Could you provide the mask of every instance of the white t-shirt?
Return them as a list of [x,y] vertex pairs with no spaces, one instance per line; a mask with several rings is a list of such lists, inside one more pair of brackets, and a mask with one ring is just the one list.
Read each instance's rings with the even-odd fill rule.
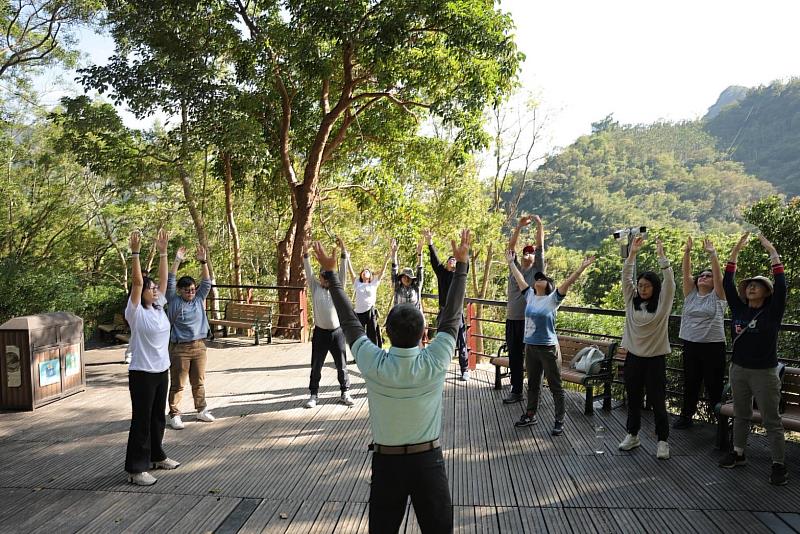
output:
[[125,312],[125,318],[131,327],[131,335],[129,348],[132,355],[129,370],[142,371],[153,373],[160,373],[169,369],[170,363],[168,348],[170,333],[170,322],[163,308],[167,301],[163,295],[159,295],[156,304],[160,307],[157,309],[152,306],[148,308],[141,305],[134,306],[129,299]]
[[356,278],[353,283],[355,290],[355,300],[354,311],[357,313],[365,313],[375,305],[377,298],[377,290],[380,283],[380,279],[374,279],[370,282],[365,283]]

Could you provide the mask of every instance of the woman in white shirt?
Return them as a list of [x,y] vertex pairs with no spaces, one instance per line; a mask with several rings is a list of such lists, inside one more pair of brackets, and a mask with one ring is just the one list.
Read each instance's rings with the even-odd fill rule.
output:
[[713,407],[720,402],[724,385],[725,357],[724,315],[726,304],[726,299],[722,281],[722,274],[716,251],[713,245],[708,239],[704,239],[704,250],[708,253],[712,269],[705,269],[695,276],[692,275],[691,252],[693,244],[690,236],[685,246],[682,264],[682,273],[684,301],[679,337],[683,343],[684,396],[680,417],[672,426],[677,429],[684,429],[692,426],[692,419],[696,412],[702,383],[705,384],[708,399],[709,413],[713,413]]
[[167,457],[162,445],[166,421],[165,411],[169,380],[170,359],[168,351],[170,323],[163,308],[168,275],[167,245],[169,235],[163,230],[159,230],[157,245],[159,253],[159,284],[142,274],[139,257],[141,242],[139,231],[133,232],[130,237],[130,245],[132,260],[132,286],[124,316],[131,327],[130,351],[132,355],[129,367],[129,390],[131,398],[132,416],[126,452],[125,467],[130,483],[145,486],[155,484],[156,480],[148,471],[152,469],[176,469],[179,463]]
[[378,347],[382,347],[382,338],[379,325],[376,304],[378,288],[391,256],[391,251],[387,256],[381,269],[376,275],[368,268],[363,268],[358,275],[354,271],[349,254],[342,240],[337,237],[337,242],[346,258],[347,266],[353,281],[354,291],[354,310],[369,339]]

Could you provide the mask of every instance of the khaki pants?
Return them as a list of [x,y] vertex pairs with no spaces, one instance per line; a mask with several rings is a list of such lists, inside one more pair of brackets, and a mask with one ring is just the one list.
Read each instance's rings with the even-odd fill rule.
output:
[[191,386],[195,409],[199,412],[206,408],[204,381],[207,357],[205,344],[204,340],[197,340],[186,343],[170,343],[169,347],[170,361],[170,385],[168,399],[170,418],[181,413],[179,407],[187,375]]
[[751,419],[753,412],[753,399],[755,398],[762,416],[762,425],[765,429],[769,440],[772,463],[784,463],[785,449],[785,434],[779,410],[779,406],[781,394],[781,382],[777,372],[777,367],[758,369],[745,368],[733,363],[730,366],[729,376],[734,404],[733,446],[744,451],[750,431]]

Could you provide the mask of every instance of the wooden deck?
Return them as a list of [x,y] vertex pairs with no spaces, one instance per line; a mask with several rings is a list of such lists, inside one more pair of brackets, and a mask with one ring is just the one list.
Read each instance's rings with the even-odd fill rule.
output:
[[[332,363],[323,370],[320,407],[309,411],[300,407],[307,394],[310,345],[284,344],[254,347],[251,340],[231,339],[226,348],[210,349],[207,376],[208,401],[218,419],[214,424],[196,422],[191,412],[191,395],[184,395],[186,429],[166,432],[165,447],[169,455],[184,464],[175,471],[157,471],[158,484],[144,489],[127,484],[123,466],[130,410],[122,348],[87,351],[88,390],[30,413],[0,413],[0,532],[210,532],[367,533],[370,457],[366,447],[370,440],[365,387],[354,365],[350,365],[355,407],[337,404],[338,388]],[[800,443],[787,444],[790,484],[779,488],[768,485],[769,459],[764,436],[751,436],[748,466],[727,471],[716,466],[718,452],[713,449],[714,427],[701,424],[688,431],[671,432],[672,459],[656,461],[652,419],[645,415],[641,449],[620,454],[615,447],[624,434],[625,409],[584,417],[582,395],[568,391],[566,431],[562,437],[551,438],[552,400],[544,390],[539,425],[521,430],[512,427],[522,407],[499,402],[506,391],[492,390],[493,370],[477,370],[467,385],[448,375],[445,391],[442,439],[450,479],[457,532],[577,532],[800,532]],[[603,455],[594,454],[596,423],[606,427]],[[400,532],[420,532],[412,509]]]

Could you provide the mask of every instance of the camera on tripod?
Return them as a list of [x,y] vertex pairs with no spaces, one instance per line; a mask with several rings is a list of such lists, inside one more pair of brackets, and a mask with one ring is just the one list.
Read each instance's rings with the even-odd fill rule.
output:
[[618,230],[612,234],[619,243],[621,256],[624,259],[628,257],[630,244],[632,243],[633,239],[640,235],[644,237],[647,231],[647,226],[638,226],[636,227],[631,227]]

